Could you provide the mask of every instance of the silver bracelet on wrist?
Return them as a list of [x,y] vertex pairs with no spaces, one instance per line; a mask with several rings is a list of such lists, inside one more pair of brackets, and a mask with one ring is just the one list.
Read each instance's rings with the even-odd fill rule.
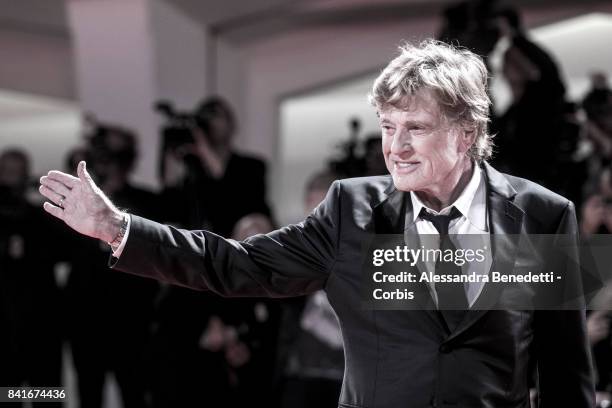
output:
[[128,224],[128,216],[126,213],[122,213],[123,218],[122,221],[119,232],[116,236],[112,241],[108,243],[113,251],[113,252],[117,250],[121,243],[126,233]]

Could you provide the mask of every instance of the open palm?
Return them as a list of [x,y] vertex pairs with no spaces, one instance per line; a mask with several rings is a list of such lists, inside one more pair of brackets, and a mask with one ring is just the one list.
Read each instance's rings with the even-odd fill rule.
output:
[[50,171],[47,176],[41,177],[39,190],[50,202],[44,202],[44,209],[54,216],[62,220],[73,229],[82,234],[109,242],[113,240],[118,230],[122,217],[121,213],[110,201],[94,182],[86,169],[86,164],[83,160],[77,167],[78,178],[62,172],[54,170]]

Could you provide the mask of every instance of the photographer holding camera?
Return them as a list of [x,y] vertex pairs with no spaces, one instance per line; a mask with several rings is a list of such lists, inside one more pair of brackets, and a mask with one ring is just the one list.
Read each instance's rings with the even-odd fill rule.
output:
[[219,97],[210,97],[202,102],[192,114],[178,114],[168,105],[157,106],[170,120],[170,125],[165,128],[163,133],[161,177],[165,187],[164,192],[169,214],[180,214],[185,218],[170,220],[189,228],[208,228],[219,234],[230,235],[235,224],[240,218],[252,213],[271,214],[265,199],[265,163],[261,160],[236,153],[231,146],[236,127],[236,122],[233,112],[227,103]]
[[[210,230],[221,235],[231,235],[238,221],[251,214],[269,215],[270,211],[265,201],[265,165],[263,161],[236,153],[231,146],[237,125],[234,115],[228,104],[217,96],[204,100],[193,112],[179,112],[169,103],[159,102],[155,108],[167,119],[163,130],[160,175],[163,186],[164,215],[166,221],[185,228]],[[209,294],[178,287],[167,287],[160,299],[156,331],[153,341],[153,354],[159,357],[153,369],[154,377],[153,406],[160,407],[176,404],[184,406],[209,405],[222,400],[226,405],[236,403],[229,399],[238,397],[253,400],[263,397],[265,393],[244,392],[257,384],[257,378],[240,376],[239,384],[226,373],[245,372],[245,368],[254,362],[241,361],[240,367],[227,358],[225,346],[205,339],[222,338],[219,334],[235,325],[236,316],[244,312],[244,302],[216,298]],[[201,387],[191,384],[206,384],[204,394]],[[194,315],[193,310],[205,311]]]

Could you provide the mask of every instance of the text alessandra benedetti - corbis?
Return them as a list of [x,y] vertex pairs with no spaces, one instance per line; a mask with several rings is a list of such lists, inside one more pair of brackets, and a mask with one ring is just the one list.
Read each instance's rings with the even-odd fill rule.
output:
[[[429,284],[458,282],[456,283],[475,283],[479,282],[486,283],[490,282],[495,283],[551,283],[555,281],[555,276],[554,272],[542,273],[534,273],[530,272],[518,274],[504,274],[500,272],[493,271],[486,275],[478,274],[474,272],[463,274],[439,275],[432,272],[413,273],[409,272],[404,272],[392,274],[388,274],[378,271],[372,274],[374,283],[397,283],[401,284],[422,282]],[[375,288],[372,293],[373,300],[414,300],[414,292],[405,288],[397,288],[384,290],[380,288]],[[557,280],[561,279],[561,276],[556,276]]]
[[[463,274],[439,275],[432,272],[413,273],[409,272],[404,272],[392,274],[388,274],[378,271],[373,274],[373,281],[377,283],[415,283],[419,282],[434,283],[448,283],[452,282],[457,283],[486,283],[490,282],[497,283],[553,283],[555,278],[554,272],[542,273],[536,273],[530,272],[518,274],[505,274],[500,272],[492,271],[489,275],[478,274],[474,272]],[[562,279],[559,275],[556,279]]]

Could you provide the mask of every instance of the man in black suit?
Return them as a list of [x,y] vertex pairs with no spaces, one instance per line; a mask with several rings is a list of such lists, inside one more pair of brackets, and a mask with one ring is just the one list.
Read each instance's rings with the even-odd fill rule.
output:
[[[491,284],[424,284],[415,296],[426,305],[422,310],[385,310],[363,307],[363,267],[369,256],[363,245],[381,234],[402,234],[408,243],[427,234],[438,235],[440,248],[451,249],[448,234],[479,234],[494,247],[491,269],[481,266],[485,274],[498,265],[512,270],[515,262],[511,234],[564,234],[575,239],[576,223],[573,203],[533,183],[500,173],[485,163],[493,148],[487,130],[489,102],[486,92],[486,69],[481,59],[470,52],[429,40],[418,46],[406,45],[376,80],[370,97],[380,116],[383,152],[390,176],[335,181],[322,204],[301,223],[239,242],[227,240],[206,231],[184,231],[118,211],[97,189],[81,162],[78,179],[53,170],[41,180],[40,192],[49,199],[44,208],[79,232],[109,242],[114,252],[113,266],[117,269],[227,296],[295,296],[325,289],[342,325],[346,364],[340,407],[528,407],[530,369],[536,364],[541,406],[592,407],[594,395],[582,306],[570,310],[517,310],[500,308],[488,302],[499,294]],[[435,264],[436,274],[449,273],[444,264]]]

